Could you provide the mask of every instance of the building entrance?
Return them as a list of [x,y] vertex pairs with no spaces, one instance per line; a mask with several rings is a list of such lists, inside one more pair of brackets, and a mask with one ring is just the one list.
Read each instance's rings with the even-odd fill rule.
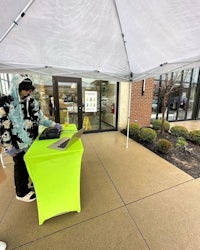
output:
[[71,123],[76,124],[76,125],[79,130],[82,126],[82,94],[81,96],[82,83],[81,78],[73,78],[65,77],[53,76],[53,94],[55,110],[55,121],[60,123],[62,124],[67,123]]
[[91,79],[72,78],[66,77],[53,76],[53,97],[54,103],[55,121],[63,124],[66,122],[76,124],[77,128],[85,127],[86,131],[90,132],[94,131],[117,130],[117,114],[118,92],[118,83]]

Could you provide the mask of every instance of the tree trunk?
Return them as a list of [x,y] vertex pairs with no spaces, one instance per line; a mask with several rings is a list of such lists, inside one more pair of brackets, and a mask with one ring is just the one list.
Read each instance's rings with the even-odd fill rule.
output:
[[164,129],[165,115],[167,100],[167,93],[165,93],[163,97],[162,106],[162,116],[161,131],[161,135],[164,135]]

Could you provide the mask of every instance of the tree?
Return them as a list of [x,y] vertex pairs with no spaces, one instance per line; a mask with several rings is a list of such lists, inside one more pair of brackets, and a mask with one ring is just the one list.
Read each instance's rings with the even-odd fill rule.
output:
[[[161,128],[161,132],[162,136],[164,134],[164,130],[165,114],[169,97],[170,94],[175,92],[181,88],[181,87],[180,83],[183,82],[183,71],[180,75],[180,73],[176,73],[172,75],[174,76],[169,79],[168,72],[166,75],[165,73],[165,78],[163,82],[162,80],[161,87],[161,94],[162,98],[161,105],[162,119]],[[190,71],[188,70],[185,75],[185,79],[187,75],[187,73]]]

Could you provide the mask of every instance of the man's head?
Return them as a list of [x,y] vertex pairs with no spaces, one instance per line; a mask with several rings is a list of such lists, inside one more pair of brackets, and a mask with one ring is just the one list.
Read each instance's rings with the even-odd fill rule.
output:
[[33,85],[32,86],[32,82],[29,78],[25,78],[19,85],[19,93],[21,97],[21,98],[25,98],[26,97],[35,89]]

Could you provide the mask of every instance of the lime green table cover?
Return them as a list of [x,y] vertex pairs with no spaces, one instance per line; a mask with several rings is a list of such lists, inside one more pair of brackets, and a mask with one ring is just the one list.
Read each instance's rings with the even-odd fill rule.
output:
[[[58,139],[39,140],[37,137],[36,139],[25,155],[24,159],[26,163],[28,172],[33,182],[36,194],[39,220],[39,225],[43,224],[44,221],[50,218],[67,212],[74,211],[80,212],[81,208],[80,201],[80,177],[82,156],[84,150],[81,139],[64,151],[49,148],[47,147]],[[74,124],[69,124],[66,128],[63,124],[63,131],[60,138],[65,137],[70,137],[78,130]]]

